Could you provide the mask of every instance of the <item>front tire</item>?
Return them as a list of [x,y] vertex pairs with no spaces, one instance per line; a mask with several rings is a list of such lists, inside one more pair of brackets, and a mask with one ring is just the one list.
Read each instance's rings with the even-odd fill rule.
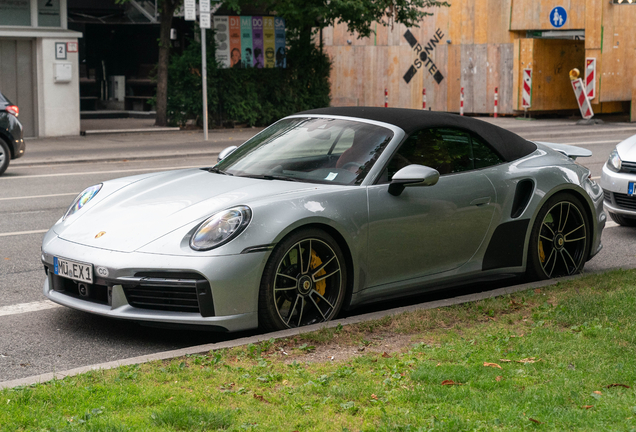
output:
[[581,272],[587,259],[591,233],[590,224],[583,205],[579,199],[567,193],[559,193],[550,198],[541,209],[535,221],[530,240],[528,260],[528,274],[531,278],[540,280],[573,275]]
[[347,270],[344,256],[336,241],[327,233],[318,229],[310,228],[296,231],[279,243],[268,260],[262,278],[259,294],[259,325],[266,330],[279,330],[304,326],[329,321],[338,315],[344,301],[347,284]]
[[622,226],[631,227],[636,227],[636,219],[623,216],[623,215],[616,214],[611,212],[608,212],[612,220],[618,224]]
[[11,157],[11,153],[9,148],[5,141],[0,137],[0,175],[2,175],[6,170],[8,168]]

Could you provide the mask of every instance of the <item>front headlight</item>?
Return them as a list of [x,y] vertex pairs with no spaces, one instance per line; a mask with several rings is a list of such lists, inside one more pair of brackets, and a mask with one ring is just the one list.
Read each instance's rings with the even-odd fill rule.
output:
[[616,149],[614,149],[610,154],[607,164],[608,168],[613,171],[618,172],[621,170],[622,161],[621,160]]
[[206,220],[198,227],[190,241],[190,247],[195,250],[200,251],[204,251],[209,250],[227,243],[233,239],[245,229],[250,222],[252,213],[250,208],[246,206],[237,206],[217,213]]
[[102,187],[102,184],[98,184],[87,188],[77,196],[65,214],[63,220],[72,215],[78,211],[84,206],[99,192]]

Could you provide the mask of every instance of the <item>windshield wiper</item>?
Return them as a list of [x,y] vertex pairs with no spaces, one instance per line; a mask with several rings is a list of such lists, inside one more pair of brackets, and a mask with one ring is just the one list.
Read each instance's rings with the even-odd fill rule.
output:
[[207,169],[210,173],[211,172],[219,174],[233,176],[233,174],[226,172],[221,170],[216,167],[212,167]]
[[303,182],[304,180],[292,177],[283,176],[275,175],[243,175],[240,177],[245,177],[257,179],[270,180],[279,180],[286,181],[299,182]]

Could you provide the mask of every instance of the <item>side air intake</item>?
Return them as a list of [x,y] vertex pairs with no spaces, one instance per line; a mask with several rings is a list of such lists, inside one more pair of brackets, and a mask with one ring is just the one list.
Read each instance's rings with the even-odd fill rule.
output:
[[534,187],[534,182],[529,179],[518,181],[512,207],[511,216],[513,218],[518,218],[523,212],[527,206],[531,198]]

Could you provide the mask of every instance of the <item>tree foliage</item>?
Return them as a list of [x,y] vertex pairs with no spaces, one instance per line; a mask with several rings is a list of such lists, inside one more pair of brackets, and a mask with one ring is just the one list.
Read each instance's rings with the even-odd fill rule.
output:
[[[269,68],[223,69],[215,62],[213,37],[208,38],[208,110],[211,123],[222,124],[229,121],[251,125],[266,125],[287,115],[300,111],[329,105],[329,82],[330,60],[314,46],[308,49],[297,41],[290,41],[287,57],[287,68]],[[191,41],[188,46],[181,55],[172,55],[168,72],[169,78],[168,87],[167,118],[171,124],[184,125],[188,120],[194,119],[200,124],[202,117],[201,47],[199,42]]]

